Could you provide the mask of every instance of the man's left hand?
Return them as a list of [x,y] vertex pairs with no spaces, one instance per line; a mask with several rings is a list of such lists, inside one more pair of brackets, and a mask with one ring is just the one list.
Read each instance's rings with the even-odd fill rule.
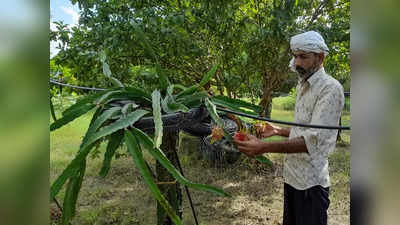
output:
[[234,141],[236,144],[239,151],[245,154],[250,157],[253,157],[257,155],[263,154],[264,152],[263,153],[264,146],[266,143],[260,140],[256,137],[252,135],[247,135],[248,140],[246,141],[240,141],[235,139]]

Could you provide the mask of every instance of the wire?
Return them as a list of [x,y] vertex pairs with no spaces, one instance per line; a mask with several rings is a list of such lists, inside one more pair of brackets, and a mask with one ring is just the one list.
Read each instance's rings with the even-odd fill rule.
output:
[[215,107],[217,108],[217,110],[234,114],[250,118],[258,120],[266,121],[275,123],[288,125],[295,126],[312,128],[327,129],[349,130],[350,130],[350,127],[348,126],[331,126],[319,125],[307,124],[303,124],[291,122],[277,120],[269,119],[271,118],[266,118],[250,115],[244,113],[238,112],[233,111],[219,107]]
[[57,80],[50,79],[50,83],[56,85],[64,86],[77,89],[87,90],[100,91],[104,91],[108,89],[101,88],[97,88],[85,87],[73,85],[67,84],[61,82],[55,81]]

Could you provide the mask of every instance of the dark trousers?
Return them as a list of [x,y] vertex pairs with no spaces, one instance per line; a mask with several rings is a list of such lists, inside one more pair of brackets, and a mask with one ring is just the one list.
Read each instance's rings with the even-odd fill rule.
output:
[[284,183],[284,206],[283,221],[283,225],[327,225],[327,211],[330,203],[329,196],[329,188],[324,188],[318,185],[305,190],[298,190],[294,188],[288,184]]

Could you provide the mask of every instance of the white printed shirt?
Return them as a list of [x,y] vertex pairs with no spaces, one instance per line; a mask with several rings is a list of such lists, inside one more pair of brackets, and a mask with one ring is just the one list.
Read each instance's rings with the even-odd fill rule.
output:
[[[337,134],[338,130],[334,130],[298,127],[292,126],[290,132],[289,139],[303,136],[309,153],[300,153],[286,154],[284,164],[284,168],[283,172],[284,182],[299,190],[304,190],[316,185],[320,185],[326,187],[330,187],[330,180],[328,168],[328,155],[335,149]],[[321,68],[306,81],[299,80],[297,87],[297,94],[294,118],[294,122],[298,123],[333,126],[338,126],[341,114],[344,104],[344,95],[342,85],[334,78],[326,74],[324,68]]]

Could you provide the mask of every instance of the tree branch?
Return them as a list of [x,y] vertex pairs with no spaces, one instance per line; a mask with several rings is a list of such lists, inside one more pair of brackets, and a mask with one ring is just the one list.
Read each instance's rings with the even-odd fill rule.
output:
[[304,30],[308,30],[312,24],[318,17],[322,12],[323,8],[327,5],[329,0],[326,0],[320,3],[320,4],[315,11],[311,18],[311,19],[306,27],[306,29]]

